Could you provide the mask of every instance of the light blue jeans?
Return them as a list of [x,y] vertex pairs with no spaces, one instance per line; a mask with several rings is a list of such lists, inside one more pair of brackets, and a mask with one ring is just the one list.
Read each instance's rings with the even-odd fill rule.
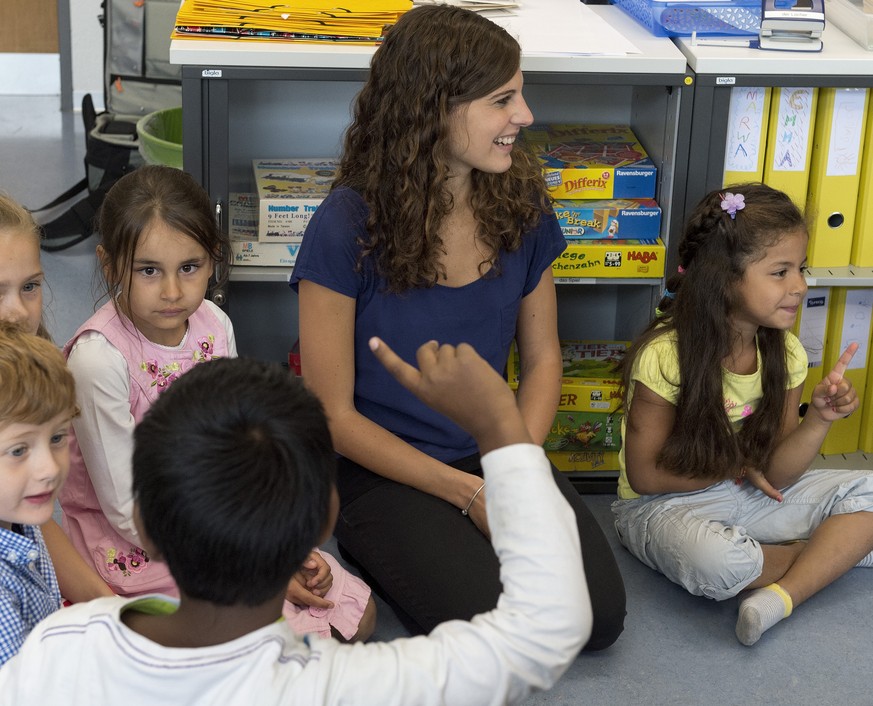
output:
[[[776,544],[808,537],[828,516],[873,510],[873,471],[821,470],[807,471],[795,484],[782,490],[783,502],[776,502],[747,483],[739,486],[732,481],[724,481],[693,493],[650,495],[630,500],[618,500],[612,505],[617,533],[624,546],[637,558],[694,594],[720,600],[733,597],[761,574],[763,565],[762,544]],[[873,566],[872,551],[859,565]]]

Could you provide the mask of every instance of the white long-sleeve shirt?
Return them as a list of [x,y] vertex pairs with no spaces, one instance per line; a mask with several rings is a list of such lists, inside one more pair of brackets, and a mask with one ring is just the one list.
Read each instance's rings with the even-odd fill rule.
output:
[[283,623],[274,623],[225,644],[199,648],[168,648],[153,642],[128,628],[119,617],[124,610],[146,610],[156,599],[106,598],[60,610],[37,626],[18,655],[0,670],[0,704],[58,703],[92,705],[123,703],[127,706],[162,704],[360,704],[386,706],[445,704],[454,706],[516,703],[534,690],[550,688],[561,675],[590,636],[592,617],[574,514],[552,481],[550,467],[540,446],[516,444],[487,453],[481,460],[487,484],[487,510],[494,548],[501,562],[502,594],[495,609],[467,621],[452,621],[438,626],[430,635],[379,643],[346,645],[331,639],[297,636]]

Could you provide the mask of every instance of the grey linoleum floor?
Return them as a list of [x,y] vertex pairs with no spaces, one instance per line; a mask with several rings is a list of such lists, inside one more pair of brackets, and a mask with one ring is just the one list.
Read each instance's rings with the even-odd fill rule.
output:
[[[742,647],[734,636],[736,600],[719,603],[691,596],[632,558],[618,545],[611,524],[610,495],[585,496],[611,540],[627,584],[628,608],[625,633],[610,650],[579,657],[552,691],[532,697],[528,703],[545,705],[572,704],[687,704],[691,705],[808,704],[871,705],[873,696],[873,571],[856,569],[796,610],[795,614],[771,631],[753,648]],[[58,97],[20,98],[0,95],[0,189],[31,207],[44,204],[83,175],[84,141],[79,114],[60,114]],[[94,238],[69,250],[42,256],[51,293],[47,298],[50,328],[57,342],[63,342],[94,309]],[[380,604],[381,614],[376,639],[389,639],[404,632],[388,608]]]

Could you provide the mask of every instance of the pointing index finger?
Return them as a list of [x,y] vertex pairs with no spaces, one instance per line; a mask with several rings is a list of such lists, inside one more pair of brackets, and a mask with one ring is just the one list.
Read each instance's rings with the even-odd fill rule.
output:
[[403,360],[383,341],[376,336],[369,340],[369,347],[376,357],[386,369],[398,382],[411,391],[416,389],[421,379],[421,374],[417,369]]
[[842,354],[831,372],[838,374],[839,378],[837,382],[842,379],[852,359],[859,347],[859,343],[851,343]]

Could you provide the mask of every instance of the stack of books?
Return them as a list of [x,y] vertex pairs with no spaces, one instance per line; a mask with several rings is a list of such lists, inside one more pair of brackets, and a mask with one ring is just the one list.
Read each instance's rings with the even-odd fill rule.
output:
[[[551,430],[544,443],[547,455],[559,471],[617,471],[621,441],[621,383],[616,369],[630,342],[621,341],[566,340],[561,342],[563,365],[561,396],[559,406]],[[517,390],[520,379],[520,363],[517,349],[513,343],[507,365],[507,380],[513,390]]]
[[621,277],[663,277],[665,248],[659,237],[662,211],[654,199],[657,169],[630,127],[622,125],[553,124],[532,126],[524,130],[524,139],[541,163],[547,187],[556,200],[555,209],[563,232],[568,241],[568,247],[553,265],[553,274],[559,278]]

